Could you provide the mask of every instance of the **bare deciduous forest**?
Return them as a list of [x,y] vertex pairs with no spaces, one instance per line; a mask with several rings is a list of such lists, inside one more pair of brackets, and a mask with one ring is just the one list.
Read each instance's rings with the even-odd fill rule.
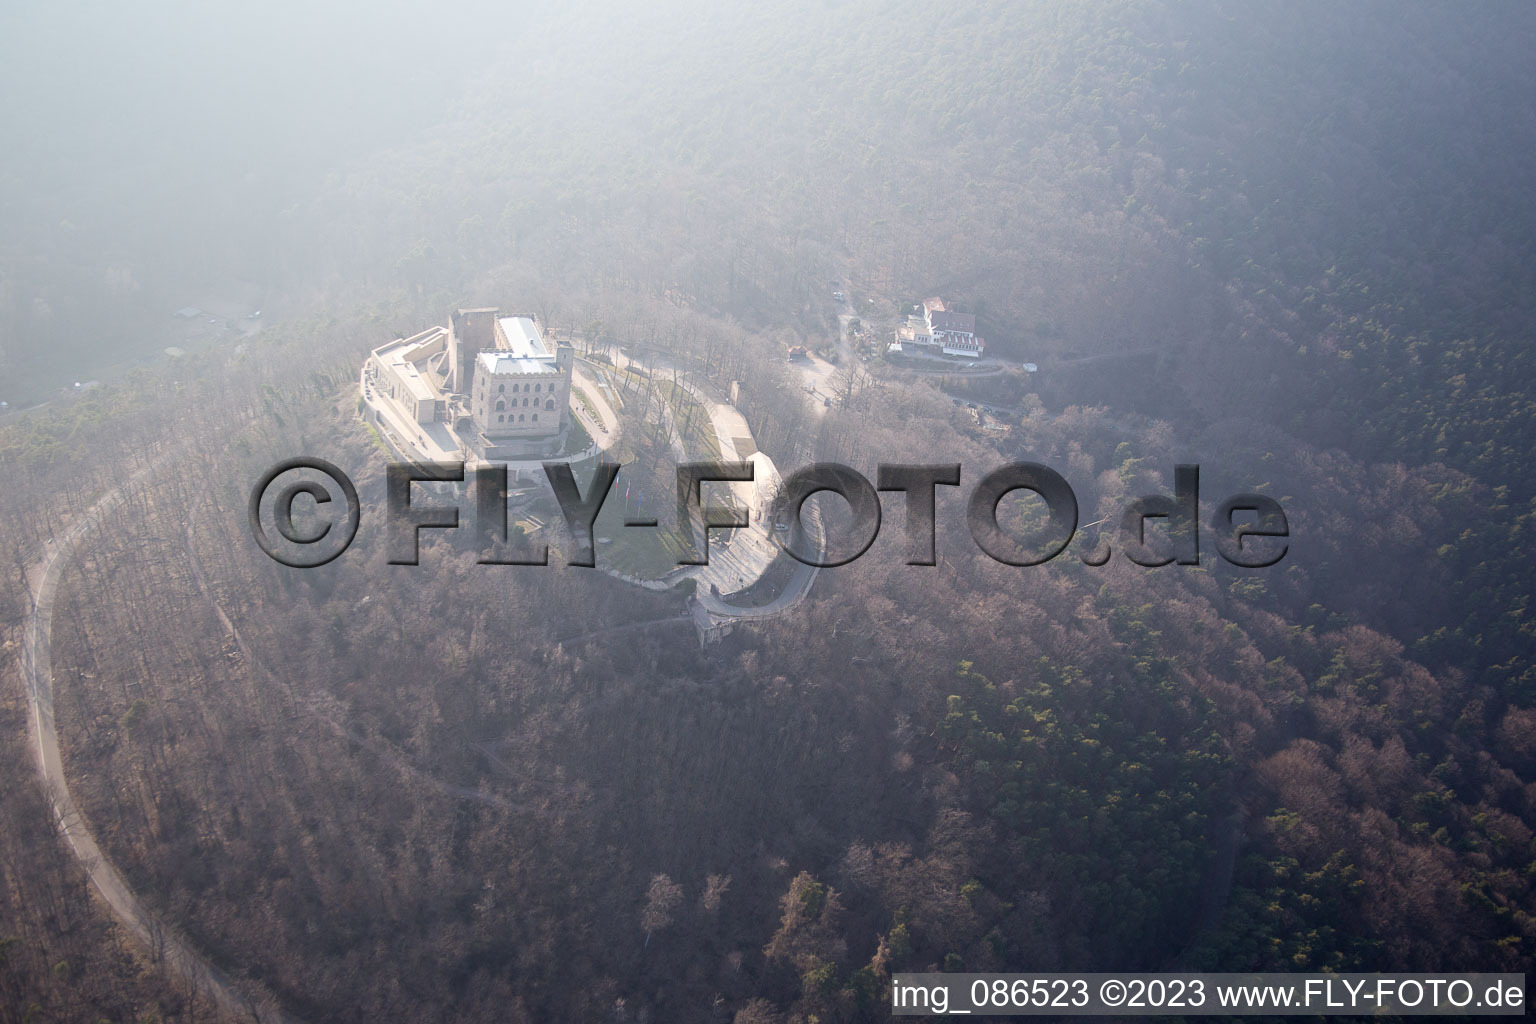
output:
[[[114,921],[61,840],[29,739],[22,659],[38,567],[105,494],[121,498],[74,550],[51,615],[57,728],[72,795],[105,854],[153,912],[244,987],[302,1020],[733,1021],[737,1024],[885,1020],[893,971],[1210,970],[1527,971],[1535,938],[1536,678],[1529,601],[1536,494],[1532,390],[1532,16],[1512,7],[951,4],[853,1],[731,10],[700,4],[517,12],[525,31],[464,42],[465,66],[441,81],[392,77],[414,53],[399,34],[429,24],[415,56],[442,58],[491,13],[465,3],[433,24],[395,10],[282,90],[314,89],[314,123],[287,92],[242,94],[199,59],[139,88],[153,98],[210,75],[209,110],[262,111],[270,161],[221,128],[225,147],[144,178],[176,145],[141,136],[123,142],[126,186],[61,172],[82,142],[36,112],[10,118],[0,254],[0,387],[17,407],[0,417],[3,663],[0,1020],[215,1020],[219,1010]],[[908,566],[898,504],[865,557],[818,575],[807,600],[701,645],[679,596],[567,565],[487,566],[451,535],[424,533],[420,566],[387,565],[384,446],[359,415],[357,371],[369,349],[442,322],[453,308],[499,304],[531,309],[596,367],[639,351],[737,407],[777,464],[961,463],[965,487],[939,489],[937,566]],[[1071,481],[1085,524],[1116,518],[1136,496],[1172,493],[1175,464],[1201,465],[1202,517],[1226,494],[1256,491],[1284,502],[1291,549],[1274,568],[1239,570],[1203,546],[1200,566],[1084,565],[1093,529],[1048,566],[999,565],[966,534],[964,495],[993,467],[1044,462]],[[269,465],[299,453],[331,459],[359,484],[365,525],[347,554],[319,570],[280,567],[250,540],[248,489]],[[939,292],[978,315],[1001,373],[928,373],[880,354],[911,305]],[[826,403],[807,396],[789,347],[839,354],[838,288],[873,335],[842,361]],[[649,488],[671,471],[655,381],[625,442]],[[266,310],[196,318],[197,344],[164,356],[171,309],[249,291]],[[298,53],[241,21],[254,40],[232,69]],[[373,84],[402,108],[397,119],[357,98]],[[344,142],[325,143],[324,118],[352,125]]]

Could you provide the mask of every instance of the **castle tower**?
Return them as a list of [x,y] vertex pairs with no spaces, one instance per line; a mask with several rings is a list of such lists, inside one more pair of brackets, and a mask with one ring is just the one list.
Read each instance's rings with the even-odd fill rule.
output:
[[572,380],[574,361],[574,349],[568,342],[558,342],[556,349],[556,368],[562,379],[562,390],[558,408],[560,415],[559,424],[562,431],[569,421],[570,414],[568,398]]
[[471,386],[477,354],[495,348],[495,332],[498,310],[494,308],[460,309],[451,318],[447,388],[451,391],[467,393]]

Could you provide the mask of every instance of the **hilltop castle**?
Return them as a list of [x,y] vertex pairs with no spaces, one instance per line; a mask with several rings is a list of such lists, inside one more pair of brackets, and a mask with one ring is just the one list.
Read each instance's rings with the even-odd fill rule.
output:
[[562,455],[571,423],[569,407],[575,351],[566,343],[551,345],[533,314],[503,314],[495,308],[457,310],[448,326],[438,326],[373,350],[363,368],[361,384],[367,417],[403,456],[432,461],[478,458],[488,461],[517,461]]

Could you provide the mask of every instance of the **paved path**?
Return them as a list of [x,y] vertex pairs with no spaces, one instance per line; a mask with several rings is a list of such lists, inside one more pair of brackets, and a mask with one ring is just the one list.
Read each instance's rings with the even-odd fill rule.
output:
[[151,465],[96,503],[59,538],[50,543],[30,575],[34,605],[24,633],[22,664],[29,709],[29,727],[45,786],[61,835],[114,915],[162,963],[189,982],[229,1018],[273,1022],[291,1021],[266,994],[255,1000],[165,924],[155,918],[102,853],[70,793],[61,758],[55,722],[54,685],[51,662],[51,625],[62,571],[82,541],[122,499],[125,491],[145,479],[159,465]]
[[[298,1021],[283,1012],[269,993],[250,996],[186,940],[154,916],[102,852],[70,792],[63,766],[56,727],[50,631],[62,572],[83,541],[123,500],[125,492],[144,482],[165,460],[157,460],[101,499],[77,519],[61,537],[49,541],[39,562],[28,572],[34,606],[25,627],[21,662],[29,711],[28,724],[44,785],[62,837],[115,917],[169,969],[186,980],[228,1017],[276,1024]],[[787,610],[808,595],[818,570],[801,563],[780,596],[760,607],[738,607],[699,588],[699,602],[714,616],[726,618],[765,618]],[[736,455],[734,438],[751,436],[735,408],[714,401],[693,385],[685,385],[710,413],[726,459]],[[608,444],[618,437],[619,420],[594,380],[583,373],[583,384],[606,428]],[[742,569],[759,567],[761,554],[752,543],[754,557],[727,562]],[[214,608],[243,649],[243,640],[217,603]],[[454,796],[480,798],[482,794],[442,784]],[[624,630],[659,626],[658,622],[617,627]],[[754,529],[765,530],[767,524],[759,522]]]
[[589,400],[600,421],[595,424],[580,400],[573,403],[583,423],[587,428],[596,448],[605,449],[612,446],[620,435],[620,419],[606,398],[594,372],[590,371],[582,360],[578,360],[575,365],[573,375],[580,390]]
[[797,563],[795,571],[779,596],[763,606],[736,606],[702,588],[695,593],[700,604],[713,615],[729,619],[749,619],[770,617],[783,613],[808,596],[819,570],[813,566]]

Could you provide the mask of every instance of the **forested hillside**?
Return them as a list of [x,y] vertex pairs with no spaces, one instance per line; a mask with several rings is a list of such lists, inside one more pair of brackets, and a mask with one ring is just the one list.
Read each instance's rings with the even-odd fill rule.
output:
[[[1220,5],[1120,6],[850,3],[731,12],[704,7],[572,21],[519,61],[492,67],[450,124],[362,170],[314,208],[317,222],[351,214],[331,235],[339,268],[392,261],[399,286],[450,286],[505,263],[601,294],[637,288],[770,325],[815,330],[827,279],[845,271],[890,298],[940,290],[974,306],[1001,347],[1029,358],[1156,350],[1161,356],[1158,380],[1133,393],[1110,373],[1072,380],[1088,400],[1109,394],[1165,417],[1259,415],[1318,444],[1379,457],[1485,466],[1508,455],[1529,408],[1488,390],[1530,376],[1523,356],[1532,320],[1523,264],[1535,215],[1520,156],[1536,146],[1523,65],[1533,28],[1506,10],[1400,11],[1377,5],[1298,5],[1238,13]],[[624,54],[595,75],[595,54]]]
[[[294,158],[279,168],[248,148],[178,166],[162,188],[101,187],[47,172],[74,151],[37,115],[22,158],[6,157],[0,303],[3,383],[72,380],[121,358],[86,339],[102,317],[117,317],[149,355],[179,295],[244,282],[274,310],[259,334],[224,340],[0,421],[4,557],[20,582],[84,509],[154,457],[168,468],[83,547],[53,623],[65,767],[103,849],[150,905],[233,975],[308,1020],[866,1021],[886,1019],[889,974],[906,970],[1529,970],[1536,933],[1536,638],[1529,610],[1536,528],[1534,373],[1536,13],[1513,6],[970,3],[888,0],[737,5],[678,3],[499,13],[463,5],[411,47],[400,22],[366,31],[321,67],[346,21],[311,25],[304,77],[322,97],[308,123],[264,114],[262,144]],[[963,498],[941,488],[937,567],[905,566],[897,506],[868,556],[819,576],[807,601],[701,647],[672,596],[564,565],[492,569],[441,537],[425,541],[419,568],[387,565],[381,517],[331,566],[301,573],[271,563],[248,539],[246,490],[268,465],[300,452],[336,460],[378,508],[387,456],[357,417],[355,370],[367,349],[439,322],[456,306],[525,307],[590,353],[646,350],[721,397],[734,381],[757,444],[779,461],[962,463],[967,487],[1005,461],[1039,460],[1069,478],[1091,531],[1059,560],[1026,570],[993,563],[965,534]],[[0,1020],[190,1015],[187,991],[129,953],[54,844],[41,793],[17,787],[0,838]],[[838,336],[837,288],[880,325],[936,293],[977,314],[992,354],[1040,366],[964,385],[1010,411],[988,432],[940,382],[875,359],[837,405],[807,402],[784,351]],[[1134,496],[1168,492],[1179,462],[1200,463],[1205,515],[1225,494],[1257,490],[1285,503],[1291,550],[1269,570],[1201,567],[1082,563]],[[1,592],[7,677],[17,675],[31,603],[23,585]],[[4,763],[29,769],[23,703],[8,689]],[[137,141],[138,173],[154,178],[157,148]],[[236,70],[275,77],[256,47]]]

